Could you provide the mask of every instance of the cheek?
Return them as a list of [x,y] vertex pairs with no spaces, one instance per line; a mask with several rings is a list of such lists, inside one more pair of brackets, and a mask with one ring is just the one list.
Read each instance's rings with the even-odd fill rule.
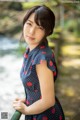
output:
[[24,26],[23,30],[23,34],[24,38],[25,38],[28,32],[28,28],[27,30]]
[[40,40],[44,37],[45,33],[43,32],[37,32],[37,38]]
[[29,27],[25,25],[24,24],[23,30],[24,34],[28,32],[29,31]]
[[24,28],[23,30],[23,35],[25,39],[26,32]]
[[25,34],[26,30],[24,26],[23,29],[23,34]]

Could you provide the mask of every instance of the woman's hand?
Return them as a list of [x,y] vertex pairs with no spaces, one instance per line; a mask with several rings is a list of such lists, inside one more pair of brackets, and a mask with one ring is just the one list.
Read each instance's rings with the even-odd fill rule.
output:
[[24,103],[25,103],[26,99],[24,98],[16,98],[15,101],[20,101]]
[[19,111],[24,114],[27,114],[27,107],[24,103],[24,100],[19,98],[16,98],[13,102],[13,108]]

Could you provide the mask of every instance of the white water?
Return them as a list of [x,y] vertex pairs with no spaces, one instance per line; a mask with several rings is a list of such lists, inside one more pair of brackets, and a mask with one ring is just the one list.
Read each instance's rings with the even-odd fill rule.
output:
[[[13,114],[15,110],[13,109],[12,104],[13,100],[17,97],[24,97],[24,90],[21,79],[20,78],[20,70],[22,65],[22,61],[23,61],[22,57],[17,57],[17,55],[16,54],[12,54],[5,51],[11,51],[9,52],[13,51],[12,52],[16,49],[18,49],[19,45],[20,44],[16,41],[9,40],[9,38],[1,37],[0,38],[0,55],[1,53],[0,58],[0,114],[1,116],[1,112],[8,112],[9,116],[8,120],[10,120],[10,119]],[[3,54],[4,52],[4,56]]]

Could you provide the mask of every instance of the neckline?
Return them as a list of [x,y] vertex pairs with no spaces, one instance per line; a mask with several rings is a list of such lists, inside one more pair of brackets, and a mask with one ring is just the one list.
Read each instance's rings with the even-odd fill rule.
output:
[[35,52],[40,49],[41,46],[47,46],[43,43],[39,44],[34,48],[30,51],[30,48],[28,46],[26,53],[27,54],[30,56],[34,54],[34,52]]
[[30,50],[29,46],[27,52],[28,55],[32,55],[38,48],[39,50],[39,45],[38,45],[30,51]]

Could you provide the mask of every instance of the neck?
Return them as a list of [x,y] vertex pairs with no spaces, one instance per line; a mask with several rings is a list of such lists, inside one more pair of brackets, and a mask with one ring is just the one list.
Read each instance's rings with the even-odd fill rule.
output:
[[36,44],[32,45],[28,45],[30,49],[31,52],[36,46],[37,48],[38,44],[34,45]]

